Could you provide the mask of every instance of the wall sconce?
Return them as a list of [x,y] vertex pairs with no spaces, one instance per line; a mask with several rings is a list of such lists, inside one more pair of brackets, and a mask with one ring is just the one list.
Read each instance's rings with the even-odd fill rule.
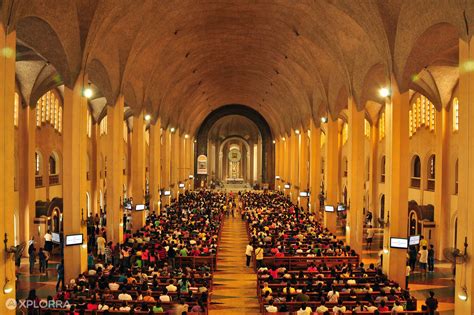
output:
[[7,277],[6,279],[5,277],[5,283],[3,287],[3,290],[4,294],[10,294],[13,290],[14,289],[12,284]]
[[458,295],[458,297],[461,301],[465,301],[464,302],[468,300],[468,296],[467,289],[464,285],[461,289],[462,289],[462,293],[461,291]]

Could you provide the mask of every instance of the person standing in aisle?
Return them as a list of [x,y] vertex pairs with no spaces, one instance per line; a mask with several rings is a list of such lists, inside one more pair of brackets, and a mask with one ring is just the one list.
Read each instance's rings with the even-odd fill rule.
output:
[[251,256],[253,251],[253,247],[251,242],[250,241],[246,247],[246,253],[245,251],[246,257],[246,266],[249,267],[250,267]]
[[431,244],[428,250],[428,272],[434,272],[434,260],[435,260],[434,256],[435,254],[434,249],[434,245]]
[[255,250],[256,261],[256,265],[257,271],[261,266],[262,268],[263,262],[263,249],[259,244]]

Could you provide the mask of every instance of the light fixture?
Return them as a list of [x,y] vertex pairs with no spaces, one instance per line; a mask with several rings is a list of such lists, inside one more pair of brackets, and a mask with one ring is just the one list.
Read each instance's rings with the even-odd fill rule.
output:
[[276,142],[274,139],[273,141],[272,141],[274,145]]
[[173,134],[175,132],[175,128],[173,127],[171,127],[170,130]]
[[383,253],[386,254],[390,253],[389,252],[389,251],[385,246],[383,249]]
[[193,175],[189,175],[189,179],[193,179],[195,177]]
[[186,133],[184,136],[185,139],[188,139],[189,137],[188,133],[187,135]]
[[322,123],[327,123],[328,121],[328,117],[324,116],[323,117],[322,116],[320,120],[321,122]]
[[466,287],[462,287],[462,293],[461,291],[458,295],[458,298],[462,301],[467,301],[468,299],[467,289]]
[[280,178],[280,176],[276,175],[275,178],[277,180],[281,179]]
[[295,131],[295,134],[299,135],[300,133],[300,132],[297,128]]
[[151,115],[150,114],[146,114],[144,117],[145,121],[150,121],[151,119]]
[[89,99],[93,96],[93,91],[91,87],[90,86],[90,82],[88,86],[88,87],[84,89],[83,93],[84,97],[85,97]]
[[4,283],[3,290],[4,294],[10,294],[12,292],[14,288],[11,282],[6,278],[5,281],[5,285]]
[[286,140],[285,137],[282,137],[282,141],[285,141]]
[[388,97],[390,94],[390,90],[388,88],[384,87],[385,88],[381,88],[379,91],[379,95],[382,97]]

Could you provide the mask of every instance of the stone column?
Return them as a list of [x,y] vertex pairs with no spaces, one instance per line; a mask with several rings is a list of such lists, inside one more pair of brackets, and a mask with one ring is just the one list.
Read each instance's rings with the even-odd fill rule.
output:
[[[143,112],[141,112],[137,115],[133,116],[133,127],[131,149],[131,171],[132,191],[133,201],[135,205],[140,204],[144,204],[145,184],[145,150],[144,121]],[[144,226],[146,220],[145,215],[145,211],[136,211],[132,210],[133,229],[137,230]]]
[[[386,167],[385,196],[386,208],[390,216],[390,222],[389,227],[384,230],[384,246],[389,247],[390,237],[407,237],[409,167],[409,156],[408,152],[409,134],[408,116],[409,108],[409,92],[400,92],[396,83],[395,79],[392,79],[391,96],[387,98],[385,109],[385,117],[386,121],[385,128],[386,162],[387,168]],[[389,277],[404,287],[405,283],[406,249],[390,249],[388,253],[383,255],[383,265],[384,271],[388,273]]]
[[28,106],[24,107],[20,106],[19,129],[19,143],[18,147],[19,151],[19,179],[18,177],[19,202],[20,242],[27,242],[35,234],[34,223],[34,219],[36,214],[35,207],[35,161],[36,139],[36,111],[35,107]]
[[[474,293],[473,252],[472,247],[474,243],[474,230],[472,226],[473,219],[472,208],[474,204],[474,183],[472,180],[474,177],[474,109],[472,105],[474,101],[474,73],[469,66],[474,58],[474,43],[472,39],[468,40],[460,39],[459,44],[459,149],[459,170],[458,185],[459,189],[458,198],[458,219],[457,248],[462,249],[466,240],[469,245],[468,250],[470,257],[468,262],[463,265],[457,265],[455,283],[455,314],[474,314],[474,302],[473,304]],[[467,300],[460,299],[460,296],[468,296]]]
[[358,111],[357,106],[351,97],[348,104],[349,132],[349,148],[348,159],[349,163],[348,174],[348,195],[350,203],[350,207],[348,211],[346,231],[346,238],[348,245],[359,253],[362,253],[363,228],[364,213],[363,215],[364,202],[365,163],[364,137],[364,111]]
[[310,125],[310,187],[310,197],[311,211],[316,214],[318,219],[322,219],[319,216],[320,212],[319,201],[319,197],[321,186],[321,131],[320,127],[316,126],[313,120],[311,118]]
[[87,136],[87,99],[82,95],[84,86],[87,79],[81,74],[73,89],[66,87],[64,89],[63,128],[63,220],[64,237],[70,234],[83,234],[84,246],[64,246],[65,276],[65,280],[67,284],[70,279],[87,270],[87,237],[86,222],[87,218],[86,201],[86,194],[87,190],[86,182]]
[[[338,202],[339,190],[339,170],[340,166],[339,159],[339,138],[338,123],[337,119],[333,120],[330,116],[327,123],[327,163],[326,161],[327,169],[326,201],[325,203],[329,205],[336,206]],[[324,222],[326,227],[332,232],[336,232],[336,224],[337,216],[336,212],[331,213],[329,212],[324,212]]]
[[121,202],[123,202],[123,130],[124,108],[124,99],[121,94],[113,105],[107,104],[107,146],[106,150],[107,154],[107,170],[106,185],[107,189],[106,200],[107,226],[107,239],[114,242],[123,242],[123,226],[126,222],[123,222],[123,211]]
[[[302,130],[300,135],[299,160],[299,183],[300,191],[309,191],[308,171],[309,173],[308,149],[309,143],[308,132]],[[305,198],[300,198],[300,205],[303,209],[308,210],[308,205],[309,199]]]
[[[2,23],[0,23],[1,32],[2,54],[0,54],[0,110],[2,123],[0,129],[0,165],[3,173],[0,182],[0,235],[8,237],[7,247],[14,245],[14,219],[12,214],[14,206],[14,135],[14,125],[13,110],[15,86],[15,66],[16,44],[16,34],[14,30],[8,34]],[[13,257],[2,250],[1,252],[2,268],[0,268],[0,282],[3,288],[7,283],[11,291],[5,294],[5,287],[0,294],[0,303],[3,314],[15,314],[14,310],[8,310],[4,307],[8,299],[15,299],[15,267]]]
[[150,124],[150,148],[149,152],[150,158],[150,210],[160,214],[160,194],[159,194],[161,187],[161,120],[158,118],[154,124]]
[[[435,167],[435,202],[434,206],[435,222],[438,228],[445,222],[449,222],[448,207],[450,194],[448,184],[448,177],[449,167],[448,163],[449,157],[448,147],[449,149],[448,122],[448,113],[445,107],[442,107],[441,111],[436,112],[436,144]],[[434,242],[436,257],[438,259],[444,259],[442,252],[444,248],[448,247],[449,232],[442,229],[436,229],[436,232]],[[429,236],[425,235],[426,239]]]
[[171,148],[170,153],[171,151],[170,162],[170,182],[172,187],[172,198],[176,198],[177,197],[178,189],[178,179],[179,149],[179,131],[177,128],[175,131],[171,133]]
[[375,121],[371,126],[371,130],[370,141],[371,145],[370,160],[370,166],[369,191],[369,197],[370,201],[369,205],[369,209],[372,213],[374,218],[374,222],[376,222],[376,218],[378,218],[378,207],[377,209],[378,201],[378,190],[377,188],[380,181],[380,170],[378,158],[378,141],[379,143],[378,134],[379,130],[378,125]]
[[[170,136],[171,134],[169,128],[163,130],[162,136],[161,151],[162,163],[161,161],[162,178],[161,185],[162,189],[169,190],[170,188],[170,162],[169,164],[170,156]],[[169,197],[162,196],[161,200],[163,205],[167,205],[169,201]]]
[[295,130],[291,130],[290,143],[290,160],[289,158],[290,166],[290,176],[291,190],[290,188],[291,194],[291,198],[292,202],[296,204],[299,190],[297,187],[299,184],[299,149],[300,135],[295,133]]
[[100,214],[99,195],[99,184],[100,178],[99,174],[100,170],[99,169],[98,162],[100,158],[100,154],[98,148],[98,141],[99,135],[98,124],[92,122],[91,136],[91,140],[90,138],[92,148],[89,161],[89,179],[91,182],[91,204],[93,213]]

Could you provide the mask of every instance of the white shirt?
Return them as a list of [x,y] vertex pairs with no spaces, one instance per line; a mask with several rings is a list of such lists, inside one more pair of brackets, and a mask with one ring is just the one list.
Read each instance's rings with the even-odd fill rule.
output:
[[428,257],[428,250],[421,249],[419,252],[420,256],[419,261],[421,263],[427,263]]
[[339,305],[338,307],[337,305],[333,307],[333,311],[336,315],[339,311],[344,312],[346,311],[346,307],[344,306],[339,307]]
[[312,311],[312,309],[311,308],[307,306],[305,310],[302,310],[301,308],[297,311],[297,315],[311,315]]
[[276,308],[274,305],[270,305],[266,307],[266,311],[270,313],[274,313],[278,312],[277,306]]
[[44,236],[45,241],[49,241],[48,242],[52,241],[52,235],[48,233],[47,232]]
[[119,293],[118,299],[124,301],[131,301],[132,299],[131,295],[127,293],[121,293],[120,295]]
[[120,285],[117,283],[109,283],[109,285],[108,285],[110,290],[113,291],[117,291],[119,289]]
[[374,228],[369,228],[367,231],[367,238],[373,238],[375,233],[376,232],[372,229]]
[[166,289],[169,291],[167,292],[175,292],[177,291],[177,287],[175,285],[171,284],[167,286],[166,285]]
[[247,245],[246,248],[246,252],[244,253],[248,256],[251,256],[253,251],[253,247],[251,245]]
[[163,302],[170,302],[171,300],[170,296],[166,295],[161,295],[159,298],[160,301]]
[[324,313],[329,310],[325,305],[321,305],[317,307],[316,310],[317,313]]

